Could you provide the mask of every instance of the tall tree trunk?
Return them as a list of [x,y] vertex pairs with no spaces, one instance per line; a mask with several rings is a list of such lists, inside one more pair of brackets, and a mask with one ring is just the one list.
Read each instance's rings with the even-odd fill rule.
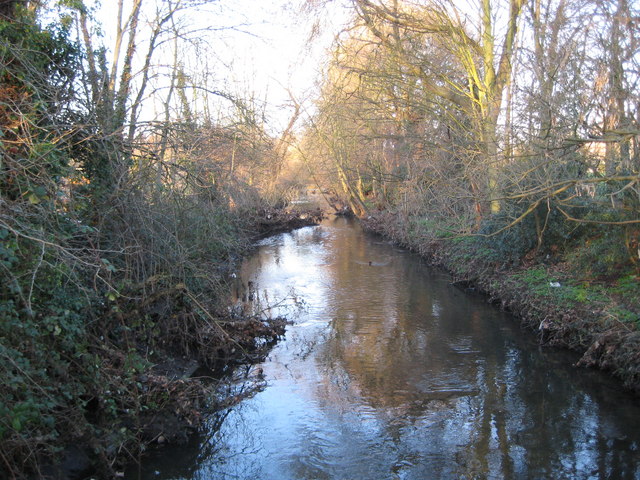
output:
[[132,71],[132,65],[136,47],[138,22],[142,0],[134,0],[132,11],[130,17],[127,49],[123,61],[123,65],[118,90],[114,98],[114,124],[113,122],[114,131],[120,130],[124,126],[126,117],[126,106],[131,91]]
[[347,198],[350,207],[356,216],[361,217],[367,213],[367,209],[362,199],[359,195],[357,189],[352,186],[344,167],[341,161],[336,161],[336,166],[341,186]]
[[[622,23],[629,15],[627,0],[618,0],[616,9],[611,20],[610,32],[608,49],[610,53],[608,61],[608,93],[607,110],[604,123],[604,136],[615,135],[614,132],[627,126],[627,122],[625,110],[625,104],[627,97],[623,83],[624,75],[623,59],[624,55],[622,42],[623,40]],[[607,176],[614,176],[618,169],[618,165],[628,166],[629,162],[629,140],[623,139],[619,142],[607,142],[605,155]]]

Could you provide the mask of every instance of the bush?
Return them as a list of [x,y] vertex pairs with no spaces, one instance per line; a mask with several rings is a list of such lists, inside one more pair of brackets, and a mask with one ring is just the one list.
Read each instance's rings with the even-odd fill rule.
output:
[[572,268],[586,278],[596,279],[614,276],[617,277],[629,271],[632,267],[628,251],[625,245],[624,232],[621,228],[607,228],[594,229],[595,236],[583,237],[573,243],[574,247],[568,253],[566,257]]

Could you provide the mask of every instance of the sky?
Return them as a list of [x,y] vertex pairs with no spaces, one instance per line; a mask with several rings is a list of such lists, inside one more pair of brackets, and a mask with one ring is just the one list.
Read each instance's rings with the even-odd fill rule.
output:
[[233,80],[254,90],[259,97],[267,100],[270,113],[283,129],[288,121],[288,115],[278,112],[282,106],[290,104],[288,91],[289,89],[299,102],[313,94],[325,53],[333,37],[332,31],[309,43],[313,19],[300,13],[298,9],[287,0],[276,0],[264,2],[248,0],[235,0],[233,9],[245,16],[249,24],[247,28],[248,33],[238,32],[230,36],[227,49],[222,57],[231,57],[233,68],[230,73]]
[[[303,13],[300,8],[304,0],[215,0],[202,9],[188,11],[180,21],[188,28],[212,28],[212,33],[191,35],[191,40],[199,44],[197,52],[192,48],[185,48],[180,55],[187,71],[196,76],[208,76],[207,85],[212,88],[255,99],[266,104],[267,129],[275,134],[285,128],[293,111],[288,92],[292,93],[297,101],[311,108],[315,85],[325,60],[325,55],[335,35],[347,20],[348,10],[337,0],[313,14]],[[109,48],[113,43],[118,0],[100,0],[96,16],[102,25],[105,42]],[[156,65],[172,64],[170,44],[166,44],[156,58]],[[161,109],[159,101],[147,103],[142,115],[150,119]],[[143,0],[146,17],[153,17],[156,6],[166,0]],[[308,42],[315,20],[321,21],[322,33]],[[138,48],[138,64],[142,64],[146,47],[142,42]],[[162,93],[161,83],[168,80],[158,77],[155,86]],[[125,0],[130,9],[131,0]]]
[[[209,28],[209,33],[192,33],[180,54],[186,73],[193,77],[193,82],[243,98],[254,98],[258,106],[265,103],[266,129],[275,134],[284,129],[293,110],[289,96],[289,92],[312,113],[314,106],[312,100],[318,91],[317,83],[328,58],[327,53],[334,38],[348,22],[350,15],[349,0],[144,0],[137,60],[138,67],[142,65],[146,48],[145,19],[154,18],[155,9],[170,2],[206,3],[205,7],[186,9],[179,20],[184,31]],[[156,97],[147,100],[141,114],[141,121],[152,120],[161,114],[173,63],[172,45],[169,41],[159,50],[154,62],[155,74],[148,92],[156,91]],[[107,49],[112,48],[118,0],[84,0],[87,5],[98,5],[95,16],[101,24]],[[477,0],[453,0],[463,11],[471,15],[478,10]],[[229,104],[222,101],[216,105],[217,110],[208,112],[216,119]],[[303,13],[301,7],[305,2],[318,6],[312,13]],[[203,101],[195,90],[194,109],[201,108]],[[309,39],[315,22],[321,25],[311,43]],[[134,0],[124,0],[128,13]]]

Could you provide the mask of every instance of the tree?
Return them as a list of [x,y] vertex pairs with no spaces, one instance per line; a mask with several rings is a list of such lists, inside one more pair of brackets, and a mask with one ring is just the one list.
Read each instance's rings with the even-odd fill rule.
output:
[[629,144],[634,132],[628,114],[628,108],[631,98],[627,83],[632,77],[626,68],[637,53],[640,46],[640,40],[635,33],[633,23],[633,17],[628,0],[618,0],[610,5],[605,3],[600,5],[601,14],[606,22],[607,27],[600,38],[600,48],[605,54],[600,67],[601,73],[604,77],[602,91],[605,95],[603,110],[602,135],[606,141],[606,152],[605,159],[607,176],[614,176],[620,168],[629,171],[630,151]]
[[[475,34],[470,33],[466,24],[473,21],[453,1],[432,2],[406,9],[399,9],[396,1],[391,8],[384,2],[375,3],[370,0],[355,0],[356,10],[366,25],[382,44],[393,50],[402,50],[404,45],[392,36],[386,35],[379,27],[380,22],[392,25],[403,25],[412,30],[437,37],[440,43],[447,46],[449,52],[466,74],[465,83],[452,82],[431,64],[418,65],[426,90],[462,110],[473,120],[474,132],[478,135],[477,150],[478,161],[488,172],[486,181],[487,193],[492,211],[497,212],[499,208],[496,174],[500,162],[498,124],[502,109],[504,94],[511,81],[513,57],[517,31],[525,0],[510,0],[503,35],[499,37],[495,23],[496,11],[489,0],[482,0],[480,15],[475,25]],[[471,189],[480,188],[472,182]],[[484,206],[479,204],[479,210],[484,211]],[[400,57],[410,59],[409,55]]]

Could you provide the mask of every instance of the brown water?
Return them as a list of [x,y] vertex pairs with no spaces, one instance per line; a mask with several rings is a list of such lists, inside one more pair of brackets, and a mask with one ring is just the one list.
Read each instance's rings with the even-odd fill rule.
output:
[[525,479],[640,479],[640,403],[633,397],[620,392],[617,384],[599,373],[571,367],[576,358],[568,353],[539,347],[533,334],[521,331],[515,319],[487,304],[485,298],[451,287],[449,276],[424,266],[418,257],[362,232],[356,224],[341,218],[264,240],[253,257],[244,262],[241,277],[262,305],[280,303],[273,313],[286,313],[296,322],[262,365],[267,385],[263,391],[210,419],[210,428],[187,446],[166,449],[144,462],[136,479]]

